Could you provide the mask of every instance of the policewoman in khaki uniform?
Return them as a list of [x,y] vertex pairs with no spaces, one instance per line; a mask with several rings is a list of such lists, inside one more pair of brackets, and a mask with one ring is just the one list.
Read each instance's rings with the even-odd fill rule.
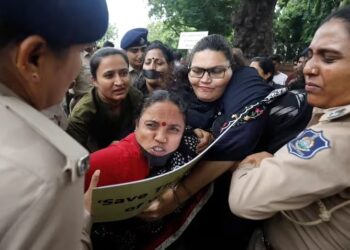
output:
[[309,59],[304,69],[308,102],[313,106],[325,109],[325,113],[317,124],[306,129],[275,154],[272,158],[266,153],[259,153],[247,157],[233,174],[230,190],[229,201],[232,212],[243,217],[253,219],[268,219],[264,224],[263,231],[265,242],[259,242],[262,237],[257,237],[251,240],[251,249],[256,249],[263,244],[269,249],[350,249],[350,150],[350,6],[331,14],[319,28],[315,34],[309,48]]
[[[39,112],[60,102],[71,83],[78,73],[81,65],[80,53],[86,45],[102,37],[108,27],[108,12],[105,0],[78,0],[44,1],[2,0],[0,4],[0,112],[1,122],[0,145],[0,248],[5,250],[30,249],[79,249],[88,247],[88,232],[83,230],[83,177],[88,165],[87,151],[78,144],[61,129]],[[84,222],[89,222],[89,214]]]

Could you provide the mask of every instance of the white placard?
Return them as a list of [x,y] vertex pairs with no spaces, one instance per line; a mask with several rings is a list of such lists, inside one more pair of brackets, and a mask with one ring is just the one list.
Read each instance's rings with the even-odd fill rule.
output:
[[198,32],[181,32],[179,41],[178,45],[178,49],[192,49],[197,42],[202,38],[208,35],[208,31],[202,31]]

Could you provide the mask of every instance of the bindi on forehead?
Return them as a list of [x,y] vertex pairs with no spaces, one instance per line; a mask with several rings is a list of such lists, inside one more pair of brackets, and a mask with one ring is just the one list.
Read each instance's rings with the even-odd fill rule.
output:
[[155,61],[160,60],[160,58],[154,57],[150,57],[146,59],[148,60]]
[[163,121],[162,123],[161,121],[161,126],[166,126],[167,124],[167,123]]

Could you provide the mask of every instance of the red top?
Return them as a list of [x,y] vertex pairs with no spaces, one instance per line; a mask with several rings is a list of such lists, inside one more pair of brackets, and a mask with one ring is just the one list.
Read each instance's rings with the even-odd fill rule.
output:
[[85,191],[88,187],[92,176],[95,170],[100,169],[101,171],[98,186],[103,186],[116,184],[145,179],[149,174],[149,168],[146,159],[142,153],[140,145],[137,143],[134,132],[120,141],[105,148],[95,152],[90,155],[90,168],[85,177]]
[[[90,169],[86,175],[85,184],[85,191],[88,187],[93,173],[97,168],[101,170],[98,186],[110,185],[144,179],[149,176],[149,167],[146,158],[143,156],[140,145],[137,143],[134,132],[120,141],[105,148],[97,151],[90,155]],[[211,194],[211,190],[204,188],[191,199],[184,204],[180,212],[166,217],[162,223],[162,227],[158,233],[153,233],[153,235],[147,239],[143,247],[144,250],[159,248],[164,248],[179,237],[209,198]],[[144,237],[142,231],[140,236]]]

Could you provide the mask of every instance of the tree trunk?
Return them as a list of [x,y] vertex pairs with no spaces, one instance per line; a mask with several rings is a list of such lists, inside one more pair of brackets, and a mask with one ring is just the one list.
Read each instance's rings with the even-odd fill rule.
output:
[[272,54],[273,38],[273,16],[277,0],[242,0],[241,5],[238,12],[234,13],[232,19],[234,31],[233,45],[242,49],[246,57],[249,58],[260,55],[264,55],[267,56]]

